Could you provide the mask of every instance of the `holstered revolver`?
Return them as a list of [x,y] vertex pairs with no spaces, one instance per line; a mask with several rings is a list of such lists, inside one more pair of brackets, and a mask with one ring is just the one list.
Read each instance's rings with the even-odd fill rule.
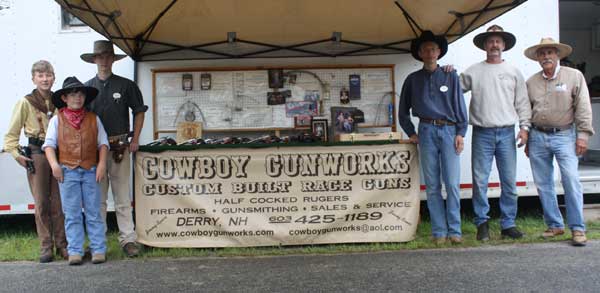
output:
[[[19,154],[24,156],[27,158],[32,159],[32,152],[30,147],[26,146],[19,146],[18,150]],[[29,173],[34,174],[35,174],[35,169],[34,162],[29,160],[27,161],[26,162],[26,168]]]

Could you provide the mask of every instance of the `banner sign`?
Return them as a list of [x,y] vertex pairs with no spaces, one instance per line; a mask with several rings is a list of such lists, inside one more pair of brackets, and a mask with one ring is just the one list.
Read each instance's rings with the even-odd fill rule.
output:
[[419,218],[419,173],[416,147],[410,144],[372,145],[200,149],[185,151],[166,151],[159,153],[137,152],[135,163],[135,195],[138,242],[155,247],[235,247],[368,242],[402,242],[414,239]]

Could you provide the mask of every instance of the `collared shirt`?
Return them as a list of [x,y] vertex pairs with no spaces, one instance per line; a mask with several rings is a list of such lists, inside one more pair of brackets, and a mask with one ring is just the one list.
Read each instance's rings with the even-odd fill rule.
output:
[[469,121],[471,125],[482,127],[500,127],[513,125],[518,121],[520,126],[530,126],[531,112],[531,105],[527,94],[527,90],[524,78],[519,70],[515,67],[505,62],[494,64],[483,61],[472,65],[460,75],[461,87],[464,92],[471,91],[471,97],[469,109]]
[[[14,106],[11,119],[9,123],[9,126],[4,138],[4,150],[9,153],[15,158],[19,157],[18,148],[22,128],[26,137],[38,138],[43,140],[45,137],[49,119],[46,113],[42,113],[34,107],[25,98],[21,98]],[[41,122],[43,129],[40,128],[40,122]]]
[[578,70],[567,67],[560,67],[555,70],[554,77],[549,79],[544,76],[543,71],[538,72],[529,78],[527,82],[527,87],[530,101],[532,105],[532,117],[531,121],[534,126],[551,127],[563,127],[575,123],[577,131],[578,138],[587,140],[589,136],[594,134],[592,123],[592,111],[589,93],[583,74]]
[[[42,146],[42,150],[49,147],[56,149],[58,144],[58,126],[59,122],[58,120],[58,116],[55,115],[49,122],[47,132],[46,138],[44,143]],[[96,116],[97,132],[97,147],[99,150],[102,145],[106,145],[108,149],[110,149],[108,140],[107,135],[103,126],[98,116]]]
[[457,134],[465,136],[467,129],[467,114],[465,102],[456,71],[445,73],[442,69],[438,67],[432,73],[424,69],[411,73],[404,82],[401,93],[398,112],[399,122],[402,128],[408,136],[415,134],[415,127],[410,118],[410,112],[412,108],[412,115],[417,117],[431,119],[442,119],[456,123]]
[[555,70],[552,77],[550,78],[546,75],[544,71],[542,69],[542,76],[545,78],[543,79],[547,79],[551,80],[556,79],[556,78],[561,67],[559,63],[557,63],[556,66]]
[[142,112],[146,112],[148,108],[144,103],[142,95],[138,87],[135,83],[128,79],[113,74],[104,81],[100,80],[97,76],[85,83],[85,85],[94,87],[99,90],[98,96],[89,104],[88,109],[98,115],[104,126],[108,135],[113,136],[127,134],[130,130],[130,122],[128,110],[131,109],[132,115]]

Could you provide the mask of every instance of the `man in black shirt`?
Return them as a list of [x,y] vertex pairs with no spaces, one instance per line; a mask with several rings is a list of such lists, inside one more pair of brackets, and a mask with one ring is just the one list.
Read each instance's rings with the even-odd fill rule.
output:
[[[136,234],[134,228],[130,194],[130,158],[129,154],[137,151],[139,147],[139,138],[143,125],[145,112],[149,109],[143,102],[143,98],[137,85],[130,80],[112,73],[112,66],[114,62],[127,56],[119,54],[115,55],[112,42],[104,40],[94,42],[94,53],[81,54],[81,59],[89,63],[96,64],[98,70],[96,76],[84,84],[99,89],[98,97],[89,105],[89,110],[95,113],[100,118],[109,137],[110,149],[110,155],[107,164],[107,174],[101,183],[102,187],[102,201],[101,205],[104,218],[106,221],[107,198],[109,183],[112,191],[119,230],[119,242],[127,256],[134,257],[138,255],[139,249],[136,244]],[[130,131],[129,108],[133,116],[133,136],[130,142],[126,139]]]

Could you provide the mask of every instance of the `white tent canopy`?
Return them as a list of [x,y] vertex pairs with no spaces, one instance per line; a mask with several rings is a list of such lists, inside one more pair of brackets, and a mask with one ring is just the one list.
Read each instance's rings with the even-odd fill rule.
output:
[[323,56],[328,57],[408,53],[411,41],[423,30],[431,30],[436,34],[444,34],[451,42],[526,1],[522,0],[313,0],[55,0],[62,6],[89,26],[112,41],[127,54],[137,61],[195,59],[301,57]]

